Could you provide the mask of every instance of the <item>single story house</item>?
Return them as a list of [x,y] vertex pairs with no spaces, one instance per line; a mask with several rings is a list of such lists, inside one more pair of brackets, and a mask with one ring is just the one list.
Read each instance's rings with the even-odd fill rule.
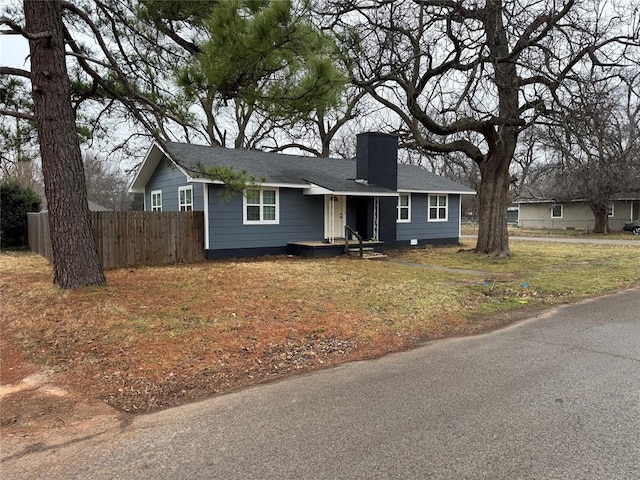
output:
[[[559,202],[549,199],[542,199],[529,198],[516,200],[519,209],[518,226],[524,228],[574,229],[590,231],[594,228],[595,221],[593,213],[586,201],[582,200]],[[624,223],[640,218],[640,198],[629,196],[616,199],[609,203],[608,212],[609,229],[614,230],[621,230]]]
[[[206,259],[282,254],[317,256],[337,255],[343,252],[346,226],[357,232],[380,252],[386,247],[432,244],[458,244],[460,235],[460,195],[475,194],[472,190],[428,171],[420,166],[397,165],[398,140],[396,136],[378,133],[364,133],[357,136],[357,159],[322,158],[205,146],[171,142],[153,144],[138,170],[130,188],[131,193],[144,193],[145,211],[203,211],[205,226],[204,250]],[[203,167],[228,167],[258,179],[241,193],[225,195],[225,184],[203,174]]]

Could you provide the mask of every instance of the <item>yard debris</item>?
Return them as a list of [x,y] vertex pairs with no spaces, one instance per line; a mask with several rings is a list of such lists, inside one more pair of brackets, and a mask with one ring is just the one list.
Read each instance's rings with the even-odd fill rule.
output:
[[131,374],[121,378],[123,385],[103,398],[106,403],[124,412],[147,412],[195,400],[206,396],[253,383],[267,380],[292,373],[320,368],[327,365],[340,362],[357,348],[357,343],[350,340],[315,335],[298,340],[290,338],[283,343],[270,343],[262,351],[257,343],[242,348],[243,356],[252,355],[253,361],[229,357],[227,362],[221,360],[216,367],[205,368],[198,372],[193,369],[181,372],[171,371],[161,377],[152,377],[152,372],[141,372],[137,375]]

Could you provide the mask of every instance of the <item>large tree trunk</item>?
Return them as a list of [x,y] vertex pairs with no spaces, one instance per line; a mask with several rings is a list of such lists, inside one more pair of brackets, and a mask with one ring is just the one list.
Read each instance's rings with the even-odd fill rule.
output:
[[[484,133],[488,146],[488,152],[484,159],[478,162],[481,175],[479,198],[479,228],[476,252],[501,257],[510,256],[507,226],[507,211],[509,200],[509,192],[510,178],[509,169],[517,143],[518,131],[514,124],[495,127],[487,126]],[[500,61],[493,64],[494,70],[494,79],[498,93],[499,117],[511,121],[517,125],[520,119],[518,115],[519,81],[515,62]],[[495,60],[509,57],[509,46],[503,17],[504,9],[501,0],[487,0],[485,10],[485,29],[487,46]]]
[[54,274],[53,283],[67,289],[96,285],[104,285],[106,281],[97,253],[89,215],[84,172],[78,137],[76,133],[75,117],[71,104],[70,88],[66,65],[61,1],[24,0],[24,10],[27,33],[44,36],[29,40],[33,96],[46,197],[48,205]]
[[597,207],[592,205],[591,208],[594,215],[595,222],[594,227],[593,233],[602,234],[609,234],[608,221],[608,212],[606,207]]
[[476,252],[495,256],[504,257],[510,255],[507,226],[507,211],[509,200],[509,186],[510,182],[509,167],[511,158],[503,153],[493,155],[480,163],[481,181],[479,195],[479,226]]

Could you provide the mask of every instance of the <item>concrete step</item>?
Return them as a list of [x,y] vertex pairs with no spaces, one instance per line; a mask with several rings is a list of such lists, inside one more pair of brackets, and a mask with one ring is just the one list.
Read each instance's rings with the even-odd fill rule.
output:
[[[349,249],[349,253],[352,254],[359,254],[360,250],[360,248],[358,247],[350,247]],[[362,250],[364,252],[370,252],[374,251],[374,248],[372,247],[363,247]]]
[[[362,259],[372,259],[374,260],[387,258],[387,255],[383,254],[384,253],[375,252],[373,247],[363,247],[363,254]],[[356,258],[360,258],[360,252],[359,248],[349,248],[349,255]]]

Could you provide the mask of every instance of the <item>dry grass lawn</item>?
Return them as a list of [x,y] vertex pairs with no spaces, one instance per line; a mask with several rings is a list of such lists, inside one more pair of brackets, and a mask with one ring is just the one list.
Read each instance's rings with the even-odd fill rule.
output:
[[[108,287],[62,291],[51,284],[51,268],[41,257],[24,253],[3,253],[0,257],[3,338],[12,338],[19,353],[38,368],[47,371],[58,384],[100,399],[124,412],[145,412],[172,406],[224,391],[298,372],[405,349],[426,340],[487,330],[546,306],[640,285],[637,246],[534,244],[512,242],[513,257],[494,260],[454,248],[425,248],[392,252],[387,262],[342,258],[317,260],[283,257],[215,262],[167,267],[108,270]],[[3,384],[11,376],[7,368],[3,368]],[[11,365],[3,350],[3,365]]]

